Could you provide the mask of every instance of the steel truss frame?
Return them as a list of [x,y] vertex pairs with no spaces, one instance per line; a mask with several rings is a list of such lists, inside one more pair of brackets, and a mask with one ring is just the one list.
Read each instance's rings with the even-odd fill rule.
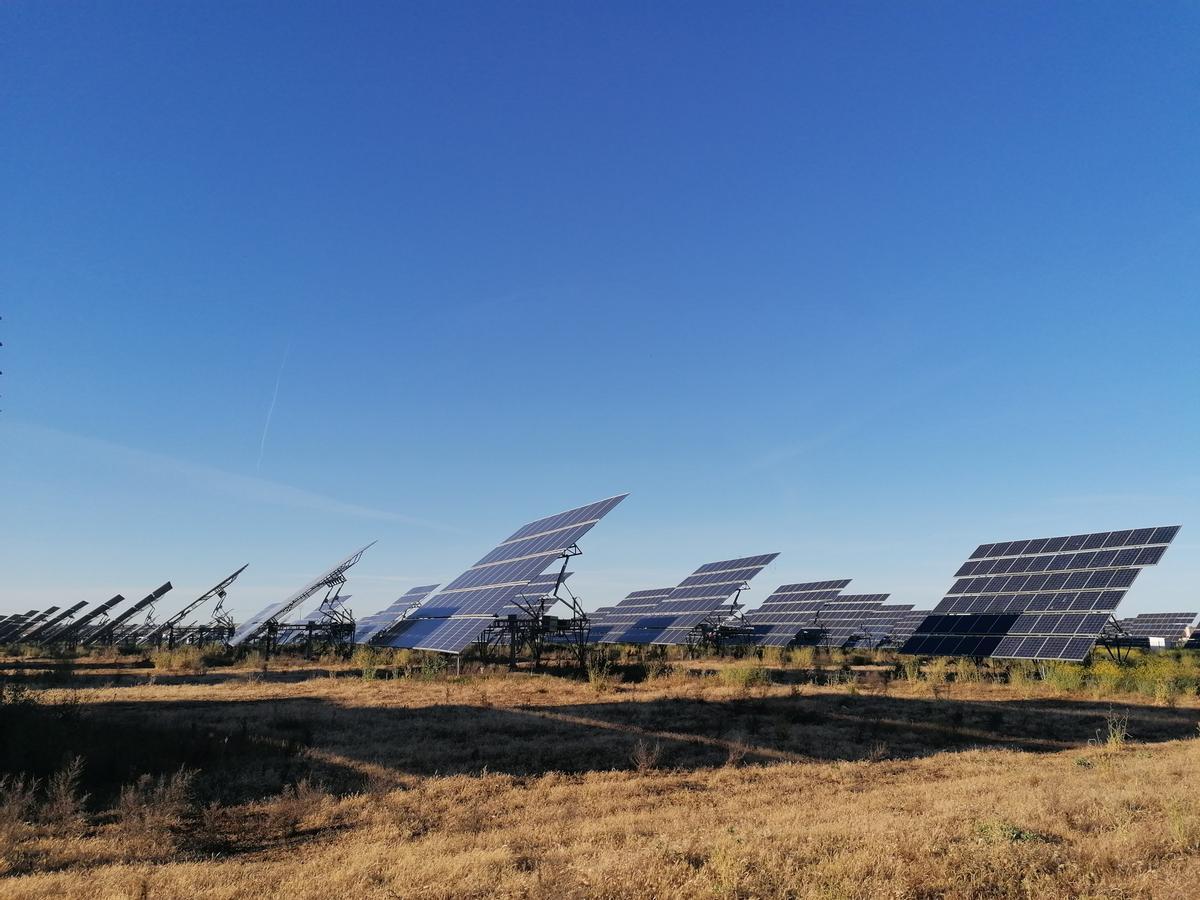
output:
[[[588,646],[590,635],[590,622],[578,598],[566,584],[566,570],[572,558],[582,555],[582,550],[574,543],[560,554],[562,562],[553,588],[536,598],[524,599],[518,595],[511,601],[526,615],[511,614],[490,624],[475,644],[481,657],[485,662],[507,654],[509,669],[515,669],[522,649],[527,647],[535,668],[539,666],[546,642],[546,636],[550,634],[568,634],[567,644],[581,667],[586,667]],[[560,601],[570,609],[570,618],[548,615],[549,611]]]

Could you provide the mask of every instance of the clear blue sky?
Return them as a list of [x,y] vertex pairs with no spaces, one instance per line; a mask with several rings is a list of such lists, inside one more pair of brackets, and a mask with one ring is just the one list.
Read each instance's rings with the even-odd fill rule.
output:
[[521,522],[625,490],[633,495],[588,537],[573,585],[590,607],[678,579],[708,559],[779,550],[751,598],[785,581],[854,577],[852,587],[931,607],[978,542],[1177,522],[1185,528],[1160,567],[1145,572],[1122,610],[1198,608],[1200,594],[1200,8],[1193,3],[545,3],[5,3],[0,9],[0,247],[0,611],[144,593],[170,577],[176,606],[246,561],[251,564],[232,600],[242,613],[279,598],[355,547],[379,539],[350,582],[357,612],[372,612],[415,583],[447,582]]

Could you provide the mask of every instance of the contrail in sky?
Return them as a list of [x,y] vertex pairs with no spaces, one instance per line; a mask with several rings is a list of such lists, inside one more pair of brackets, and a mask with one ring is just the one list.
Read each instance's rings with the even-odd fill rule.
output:
[[267,414],[260,442],[260,446],[256,466],[256,472],[260,471],[267,437],[278,395],[282,376],[290,351],[290,339],[285,348],[285,352],[278,371],[271,402]]

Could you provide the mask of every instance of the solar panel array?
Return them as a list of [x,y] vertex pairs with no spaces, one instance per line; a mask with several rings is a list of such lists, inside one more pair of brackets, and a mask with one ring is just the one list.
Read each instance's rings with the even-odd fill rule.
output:
[[606,642],[605,637],[611,633],[622,631],[632,626],[640,619],[646,616],[663,600],[671,593],[673,587],[663,587],[632,592],[613,607],[602,607],[589,615],[591,641]]
[[785,647],[791,645],[804,629],[811,627],[819,610],[824,604],[833,599],[850,583],[850,579],[842,579],[782,585],[766,598],[759,607],[746,614],[746,621],[752,627],[754,643],[763,646]]
[[641,609],[634,610],[634,604],[625,603],[612,611],[623,621],[613,621],[611,614],[603,619],[598,629],[594,629],[592,639],[604,643],[659,644],[671,645],[686,644],[694,640],[698,628],[706,624],[714,624],[723,616],[722,609],[739,590],[778,555],[773,553],[704,564],[665,595],[659,595],[659,590],[638,592]]
[[406,612],[422,603],[439,585],[434,584],[413,587],[384,609],[362,619],[356,623],[355,643],[368,643],[378,634],[400,620]]
[[125,601],[124,597],[118,594],[90,610],[75,620],[60,626],[46,636],[48,640],[63,641],[75,640],[91,634],[96,628],[96,620],[102,618],[111,610]]
[[[535,577],[527,584],[514,590],[509,599],[499,610],[497,614],[502,617],[514,615],[524,619],[531,618],[530,611],[537,611],[539,604],[550,599],[560,582],[560,575],[556,571]],[[565,572],[561,574],[561,583],[565,583],[573,573]]]
[[346,617],[353,619],[346,606],[353,596],[348,594],[339,594],[329,598],[324,598],[314,607],[302,614],[290,618],[285,624],[291,627],[277,637],[277,645],[293,645],[304,643],[308,638],[307,632],[300,627],[311,624],[321,627],[328,625],[336,618]]
[[864,616],[858,627],[845,646],[874,648],[886,644],[895,642],[897,631],[903,616],[912,615],[913,605],[883,605]]
[[483,633],[528,584],[572,547],[627,495],[619,495],[532,522],[519,529],[465,572],[380,638],[380,643],[392,647],[459,653],[478,640]]
[[923,621],[933,612],[927,609],[911,609],[899,613],[895,616],[895,620],[886,639],[887,643],[897,646],[901,646],[912,636]]
[[1005,542],[981,545],[957,571],[954,585],[901,649],[910,654],[1039,659],[1083,660],[1090,653],[1110,617],[1142,567],[1157,563],[1180,527],[1162,527]]
[[245,564],[195,599],[191,601],[157,627],[151,628],[146,636],[146,640],[152,642],[159,640],[173,628],[183,625],[185,619],[195,612],[205,604],[214,598],[225,599],[227,590],[247,568],[249,564]]
[[1163,613],[1144,613],[1131,618],[1118,620],[1117,625],[1127,635],[1138,638],[1160,638],[1172,645],[1183,641],[1188,627],[1192,625],[1198,614],[1194,612],[1167,612]]
[[812,626],[816,631],[812,643],[820,647],[840,648],[853,638],[865,636],[867,624],[880,609],[889,594],[849,595],[842,594],[824,603],[814,617]]
[[84,607],[88,605],[86,601],[81,601],[49,618],[39,625],[28,627],[21,631],[16,639],[22,641],[37,641],[47,636],[62,627],[64,623],[72,617]]
[[265,608],[252,616],[237,629],[230,640],[230,645],[235,647],[258,637],[269,624],[278,621],[305,601],[323,589],[332,590],[345,583],[345,572],[359,561],[366,550],[373,546],[373,542],[356,551],[312,581],[286,599]]
[[28,620],[19,627],[15,628],[11,634],[12,641],[21,641],[23,637],[51,620],[60,609],[58,606],[51,606],[30,616]]
[[11,641],[21,632],[37,621],[41,621],[38,610],[31,610],[26,613],[12,615],[0,625],[0,641]]

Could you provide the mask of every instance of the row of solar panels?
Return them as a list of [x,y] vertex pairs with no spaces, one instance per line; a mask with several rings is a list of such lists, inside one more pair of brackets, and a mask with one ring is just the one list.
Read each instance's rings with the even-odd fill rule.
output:
[[[684,644],[710,639],[778,646],[801,643],[838,647],[895,643],[906,653],[1082,660],[1108,631],[1121,636],[1110,615],[1143,567],[1158,563],[1179,526],[1150,528],[981,545],[959,570],[945,598],[930,612],[885,604],[886,595],[845,595],[848,580],[783,585],[751,613],[741,610],[740,593],[777,553],[706,563],[675,587],[635,591],[615,606],[599,610],[590,617],[590,640],[603,643]],[[354,639],[382,646],[460,654],[509,617],[535,618],[555,602],[566,572],[545,574],[553,563],[577,552],[577,542],[625,497],[620,495],[534,521],[520,528],[438,592],[436,584],[414,588],[388,607],[358,622]],[[336,615],[344,602],[339,590],[368,544],[285,600],[267,607],[237,628],[229,643],[245,645],[291,619],[303,603],[325,591],[314,616]],[[103,626],[111,635],[154,596]],[[36,622],[17,623],[15,632],[25,636]]]
[[[0,643],[71,644],[86,646],[100,644],[134,645],[156,643],[166,634],[174,630],[198,627],[198,620],[193,619],[206,604],[215,599],[219,602],[225,599],[227,589],[248,566],[243,566],[161,622],[155,621],[155,606],[173,587],[169,581],[119,613],[114,612],[126,599],[120,594],[83,612],[89,605],[85,600],[65,609],[54,606],[42,611],[36,610],[0,617]],[[144,618],[139,622],[133,621],[140,613]]]
[[[783,585],[755,610],[743,613],[738,598],[751,579],[777,556],[772,554],[706,563],[674,587],[635,591],[613,607],[602,608],[590,616],[590,640],[601,643],[688,645],[699,640],[739,640],[765,646],[804,644],[837,647],[897,643],[905,653],[986,657],[1083,660],[1101,640],[1133,638],[1140,629],[1168,630],[1167,621],[1134,619],[1124,631],[1111,615],[1143,567],[1157,564],[1180,529],[1176,525],[981,545],[956,573],[956,580],[936,608],[927,612],[885,605],[886,595],[842,595],[848,580]],[[618,497],[526,525],[432,599],[410,597],[408,610],[388,625],[386,613],[365,638],[379,645],[459,653],[480,639],[523,590],[535,598],[546,585],[531,590],[531,581],[624,497]],[[1171,630],[1167,638],[1177,642],[1183,634]]]

